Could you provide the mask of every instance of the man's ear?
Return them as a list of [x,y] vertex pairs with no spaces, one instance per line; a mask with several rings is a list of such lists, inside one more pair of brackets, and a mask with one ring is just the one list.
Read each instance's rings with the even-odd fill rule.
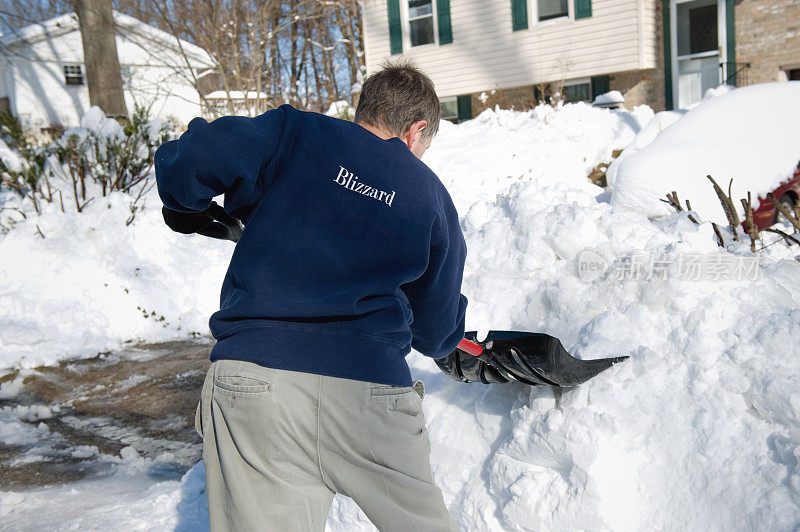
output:
[[427,120],[421,120],[414,123],[409,129],[403,137],[403,139],[406,143],[409,148],[410,149],[414,143],[420,141],[422,132],[427,126]]

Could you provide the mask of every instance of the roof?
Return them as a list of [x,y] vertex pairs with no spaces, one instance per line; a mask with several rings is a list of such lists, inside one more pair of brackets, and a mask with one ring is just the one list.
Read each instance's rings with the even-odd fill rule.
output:
[[[129,32],[135,33],[152,41],[157,41],[167,45],[177,45],[178,41],[188,57],[196,62],[198,67],[212,68],[216,63],[208,52],[200,47],[182,39],[178,39],[174,36],[162,30],[133,17],[117,11],[113,11],[114,20],[117,25]],[[40,22],[29,25],[9,33],[0,36],[0,44],[6,46],[29,44],[75,31],[80,31],[77,14],[71,12]]]

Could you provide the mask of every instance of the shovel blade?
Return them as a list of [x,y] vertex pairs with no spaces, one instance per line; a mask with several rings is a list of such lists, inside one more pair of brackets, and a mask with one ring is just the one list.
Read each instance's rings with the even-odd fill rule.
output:
[[[511,331],[490,331],[485,340],[481,344],[486,348],[480,358],[500,372],[509,374],[513,379],[532,384],[548,385],[556,387],[571,387],[583,383],[614,365],[625,360],[627,356],[588,360],[577,359],[566,351],[558,338],[546,334]],[[466,338],[477,342],[475,330],[465,334]]]

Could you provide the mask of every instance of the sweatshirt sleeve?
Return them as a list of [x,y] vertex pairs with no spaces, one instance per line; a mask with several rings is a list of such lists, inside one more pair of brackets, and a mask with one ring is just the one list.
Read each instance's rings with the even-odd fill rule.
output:
[[447,223],[441,239],[432,243],[428,267],[421,277],[403,286],[403,290],[409,300],[413,314],[411,346],[424,355],[434,358],[440,358],[449,355],[464,337],[465,323],[465,313],[468,301],[466,297],[460,293],[467,248],[458,220],[457,212]]
[[207,209],[215,196],[225,193],[225,210],[232,213],[255,205],[264,194],[269,185],[267,171],[270,161],[276,152],[284,120],[284,109],[277,108],[255,117],[225,116],[209,122],[200,117],[194,118],[180,138],[162,144],[155,153],[154,163],[158,192],[166,208],[181,212],[198,212]]

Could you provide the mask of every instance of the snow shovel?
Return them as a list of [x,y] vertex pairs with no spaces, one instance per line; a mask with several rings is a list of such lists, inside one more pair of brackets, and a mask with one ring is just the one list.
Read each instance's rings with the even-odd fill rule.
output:
[[625,360],[628,356],[589,360],[583,360],[572,357],[564,348],[559,339],[547,334],[511,331],[490,331],[483,342],[477,342],[477,331],[469,331],[450,355],[435,360],[440,369],[451,377],[462,382],[503,383],[515,381],[530,385],[546,385],[556,387],[572,387],[587,381],[612,366]]
[[[564,348],[559,339],[546,334],[510,331],[490,331],[483,342],[477,342],[477,331],[469,331],[450,355],[435,360],[440,369],[454,379],[464,382],[502,383],[516,381],[531,385],[545,385],[557,387],[572,387],[585,382],[613,365],[625,360],[628,356],[590,360],[582,360],[572,357]],[[202,213],[212,217],[217,221],[197,232],[209,237],[237,241],[243,230],[242,224],[212,200],[211,207]]]

